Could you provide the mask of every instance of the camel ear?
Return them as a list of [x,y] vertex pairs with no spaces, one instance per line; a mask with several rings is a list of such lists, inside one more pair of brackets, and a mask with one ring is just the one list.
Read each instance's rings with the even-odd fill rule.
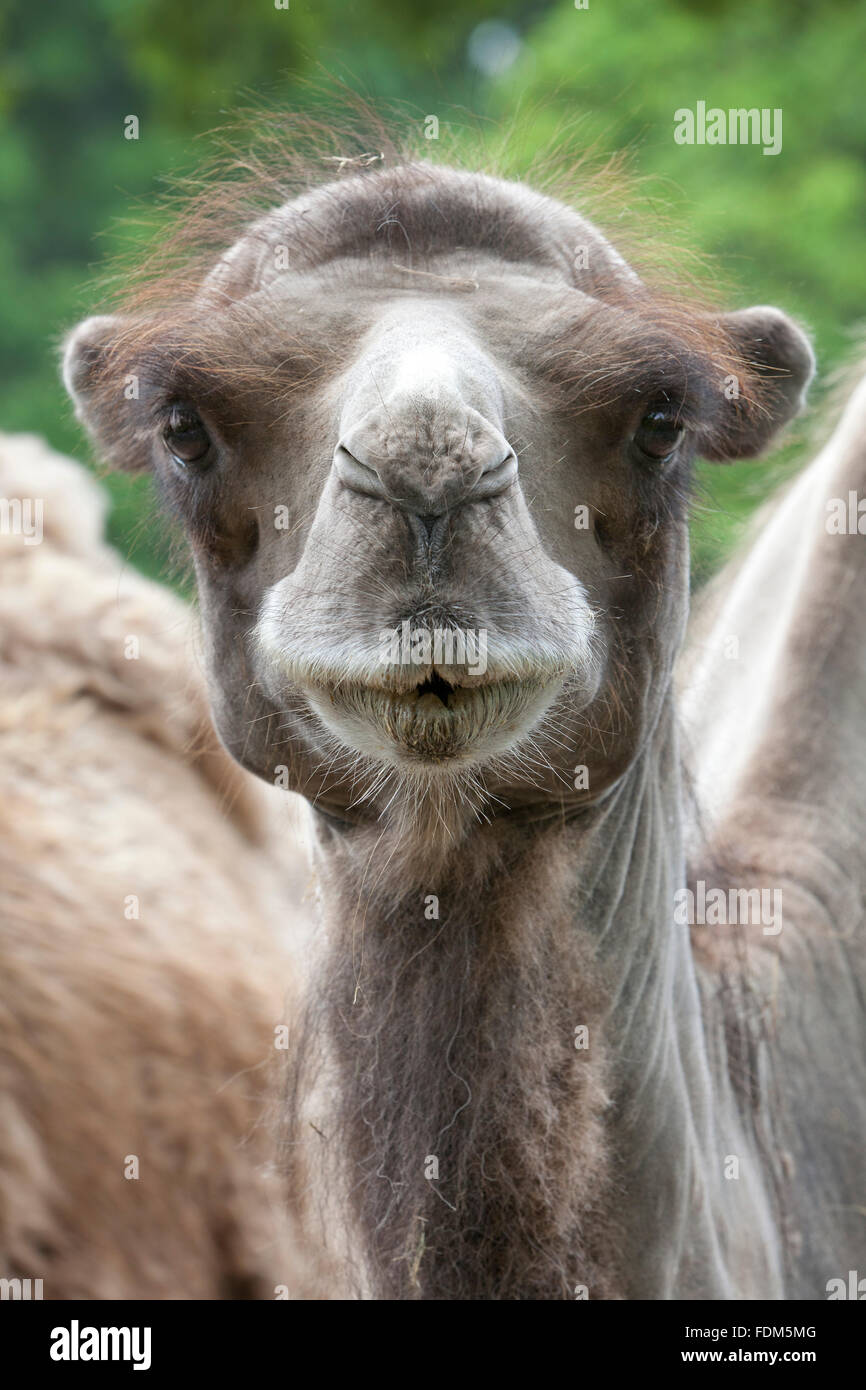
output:
[[149,449],[137,428],[139,400],[139,384],[136,378],[111,369],[111,350],[123,334],[123,320],[115,316],[93,316],[82,321],[65,338],[62,351],[62,376],[64,385],[75,407],[75,414],[87,431],[101,457],[116,468],[135,471],[149,467]]
[[88,430],[92,430],[90,411],[94,388],[104,367],[107,351],[117,335],[119,322],[114,316],[93,316],[85,319],[65,336],[62,353],[62,377],[64,385],[75,406],[76,416]]
[[723,408],[708,436],[701,440],[700,453],[707,459],[723,461],[756,456],[766,448],[780,429],[804,407],[807,388],[815,372],[815,358],[810,342],[803,330],[781,310],[768,306],[759,306],[722,316],[718,323],[730,340],[734,362],[741,360],[748,386],[744,391],[734,365],[723,387]]

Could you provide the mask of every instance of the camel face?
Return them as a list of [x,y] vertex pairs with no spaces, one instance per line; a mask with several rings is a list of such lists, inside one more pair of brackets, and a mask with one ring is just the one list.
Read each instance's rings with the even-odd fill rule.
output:
[[[150,466],[190,538],[202,600],[212,701],[220,735],[239,761],[269,780],[280,779],[340,814],[375,818],[394,795],[458,806],[597,798],[632,763],[657,718],[685,621],[688,566],[686,515],[690,465],[696,453],[730,458],[756,451],[795,408],[811,370],[810,351],[798,329],[774,309],[706,320],[655,300],[593,227],[561,204],[484,177],[411,165],[322,187],[265,217],[217,264],[192,299],[148,324],[101,319],[83,324],[67,345],[66,381],[93,433],[127,466]],[[119,405],[121,373],[141,384],[137,400]]]
[[[654,621],[678,632],[685,607],[686,538],[680,501],[691,448],[679,437],[684,401],[657,432],[671,458],[649,459],[634,442],[647,412],[645,400],[574,415],[556,401],[542,412],[533,402],[551,395],[550,383],[531,363],[544,359],[564,303],[561,288],[520,281],[503,265],[472,294],[382,292],[372,329],[358,324],[354,360],[323,392],[327,423],[315,469],[324,479],[307,532],[286,570],[280,536],[269,538],[274,558],[264,570],[253,647],[257,678],[274,709],[296,691],[339,745],[414,779],[447,779],[489,763],[504,791],[573,788],[576,764],[587,767],[593,791],[611,774],[593,742],[577,735],[578,720],[595,727],[632,700],[632,741],[641,734],[642,711],[664,674],[635,639],[627,672],[611,612],[646,629]],[[568,307],[577,335],[601,309],[591,297],[572,290]],[[628,578],[638,568],[653,575],[653,603],[636,605]],[[505,333],[501,301],[510,291],[521,304],[521,334]],[[576,742],[572,760],[559,759],[554,742],[564,725]],[[520,751],[528,737],[540,744],[542,767],[528,768]],[[617,768],[628,755],[629,728],[620,727]],[[670,379],[669,361],[660,357],[660,379]],[[656,598],[663,580],[667,591],[664,606]],[[667,659],[659,641],[651,655]]]
[[509,354],[492,355],[486,345],[495,339],[484,304],[467,305],[396,291],[333,390],[332,458],[298,562],[285,574],[270,570],[255,635],[261,684],[276,705],[289,688],[298,688],[329,734],[347,747],[416,778],[444,778],[507,752],[537,725],[567,686],[571,703],[581,710],[595,697],[600,680],[595,613],[579,571],[557,562],[526,497],[539,491],[539,466],[552,464],[546,441],[521,472],[516,451],[535,429]]

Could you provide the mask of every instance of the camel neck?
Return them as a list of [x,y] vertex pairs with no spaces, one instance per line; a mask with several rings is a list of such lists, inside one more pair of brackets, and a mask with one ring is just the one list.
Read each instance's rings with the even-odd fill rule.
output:
[[[333,1104],[316,1128],[343,1136],[342,1179],[367,1259],[369,1283],[382,1295],[456,1298],[563,1297],[730,1297],[736,1233],[747,1219],[753,1237],[765,1210],[760,1179],[726,1081],[714,1085],[711,1064],[724,1070],[723,1031],[713,1015],[707,1031],[687,928],[674,925],[674,892],[684,881],[680,777],[673,717],[665,711],[651,745],[601,804],[572,819],[529,825],[503,818],[469,836],[434,880],[408,888],[388,875],[387,835],[325,833],[320,857],[327,936],[317,995],[327,1001],[316,1025],[327,1033]],[[737,1159],[739,1177],[725,1177],[731,1158]]]

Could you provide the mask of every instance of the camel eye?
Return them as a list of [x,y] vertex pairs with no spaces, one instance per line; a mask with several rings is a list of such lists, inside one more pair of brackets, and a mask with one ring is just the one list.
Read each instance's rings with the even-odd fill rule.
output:
[[203,424],[197,413],[192,407],[182,404],[177,404],[172,406],[168,421],[163,431],[163,439],[169,454],[182,468],[192,463],[201,464],[209,452],[211,441]]
[[657,462],[666,461],[675,451],[684,436],[684,430],[678,423],[676,416],[670,412],[670,408],[661,408],[649,411],[644,416],[634,436],[634,441],[639,451],[649,459]]

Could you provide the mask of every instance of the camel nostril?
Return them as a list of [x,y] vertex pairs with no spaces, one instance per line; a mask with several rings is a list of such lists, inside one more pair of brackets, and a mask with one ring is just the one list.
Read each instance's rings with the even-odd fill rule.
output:
[[334,469],[341,482],[352,490],[374,498],[387,498],[387,492],[376,469],[360,460],[341,444],[336,447],[334,455]]
[[495,462],[484,465],[469,495],[473,500],[497,495],[511,485],[518,473],[518,460],[512,448],[508,447],[506,452],[498,457]]

